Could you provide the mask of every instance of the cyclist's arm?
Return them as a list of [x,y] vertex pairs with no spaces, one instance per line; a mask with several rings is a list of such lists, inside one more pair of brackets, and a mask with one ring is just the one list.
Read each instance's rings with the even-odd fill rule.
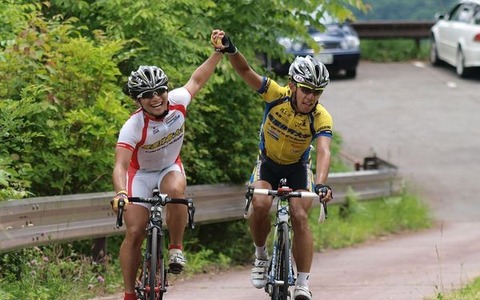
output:
[[234,55],[227,54],[231,64],[235,70],[240,76],[250,87],[256,91],[260,90],[262,86],[263,82],[263,77],[257,73],[251,68],[246,59],[238,50]]
[[[212,31],[211,40],[214,47],[216,51],[227,52],[226,54],[228,57],[231,64],[235,70],[240,76],[250,87],[256,91],[260,90],[263,84],[263,77],[258,74],[251,68],[243,55],[238,50],[233,44],[229,38],[230,48],[232,45],[235,51],[223,51],[227,49],[225,43],[222,39],[226,36],[224,31],[216,29]],[[218,41],[222,41],[219,46]]]
[[204,86],[213,73],[217,65],[223,57],[222,53],[214,52],[207,60],[194,71],[189,80],[184,86],[190,93],[192,98],[197,94],[200,89]]
[[319,136],[316,140],[316,149],[317,153],[316,158],[316,177],[315,184],[325,184],[327,180],[328,175],[330,168],[331,153],[330,150],[331,138],[324,136]]
[[117,193],[122,190],[125,191],[127,190],[126,181],[127,176],[127,172],[130,162],[132,155],[133,154],[131,150],[126,148],[117,146],[115,150],[115,159],[114,168],[112,176],[113,185],[115,193]]

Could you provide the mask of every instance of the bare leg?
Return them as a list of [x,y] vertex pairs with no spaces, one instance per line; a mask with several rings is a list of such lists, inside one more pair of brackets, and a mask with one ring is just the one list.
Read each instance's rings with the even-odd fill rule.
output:
[[292,251],[298,272],[302,272],[309,273],[311,267],[313,256],[313,239],[308,222],[308,211],[312,204],[312,200],[302,198],[304,199],[291,199],[291,210],[293,233],[294,231]]
[[[170,239],[170,243],[176,245],[182,245],[185,227],[188,221],[187,206],[180,204],[167,204],[167,212],[166,221],[169,232]],[[173,198],[185,198],[186,181],[184,176],[181,172],[173,171],[167,174],[162,180],[160,189],[162,193],[165,193]]]
[[[272,204],[273,198],[269,196],[254,195],[251,205],[253,205],[253,210],[249,218],[249,225],[255,245],[260,246],[264,246],[265,244],[271,228],[271,223],[269,214]],[[270,184],[265,181],[257,181],[252,185],[256,188],[262,188],[271,189]]]
[[145,237],[145,229],[149,212],[145,207],[139,205],[131,204],[125,211],[124,216],[127,230],[126,231],[126,235],[120,248],[120,262],[125,288],[125,292],[132,293],[135,291],[135,281],[141,260],[141,247]]

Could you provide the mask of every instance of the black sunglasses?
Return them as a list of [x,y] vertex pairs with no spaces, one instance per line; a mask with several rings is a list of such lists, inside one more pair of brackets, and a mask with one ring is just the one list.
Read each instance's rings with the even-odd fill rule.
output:
[[164,87],[162,87],[160,88],[155,90],[149,91],[145,91],[137,95],[136,99],[150,99],[154,97],[156,95],[160,96],[167,91],[168,91],[168,88]]
[[297,83],[297,86],[300,87],[301,91],[305,94],[308,95],[313,93],[315,97],[321,94],[324,90],[324,88],[316,88],[314,89],[306,85]]

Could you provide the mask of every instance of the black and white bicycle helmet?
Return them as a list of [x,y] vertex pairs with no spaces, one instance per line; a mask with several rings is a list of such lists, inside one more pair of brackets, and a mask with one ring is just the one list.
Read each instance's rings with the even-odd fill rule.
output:
[[325,65],[309,55],[305,57],[297,56],[289,68],[289,75],[291,80],[298,83],[303,83],[313,87],[314,88],[323,88],[327,86],[330,80],[329,77],[329,73]]
[[168,78],[164,71],[158,67],[154,66],[140,66],[137,71],[132,71],[128,79],[127,86],[129,94],[133,97],[143,92],[155,90],[164,86],[167,90],[168,82]]

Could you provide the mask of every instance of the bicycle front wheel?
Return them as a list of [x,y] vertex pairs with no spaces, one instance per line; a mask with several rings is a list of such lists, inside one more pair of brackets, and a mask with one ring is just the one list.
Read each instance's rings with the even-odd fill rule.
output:
[[275,283],[273,288],[272,299],[275,300],[288,300],[289,279],[290,249],[289,228],[287,223],[283,223],[279,226],[278,237],[278,250],[277,262],[275,262]]
[[160,242],[159,229],[155,227],[152,228],[151,245],[151,251],[149,276],[148,277],[149,287],[148,300],[161,300],[163,297],[163,293],[161,285],[161,281],[160,276],[165,276],[160,271],[159,273],[160,263],[159,251],[161,246]]

